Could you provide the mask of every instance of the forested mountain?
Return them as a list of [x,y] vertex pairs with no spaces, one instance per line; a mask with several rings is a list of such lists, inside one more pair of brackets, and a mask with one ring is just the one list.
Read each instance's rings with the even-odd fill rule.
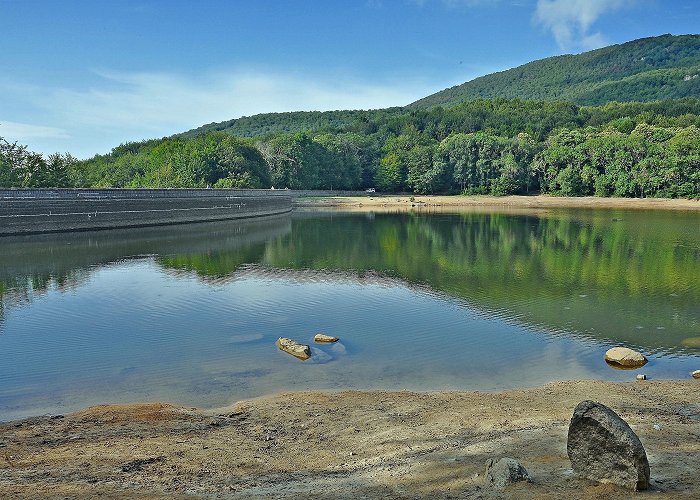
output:
[[[172,137],[122,144],[108,153],[81,162],[69,155],[52,155],[46,159],[23,146],[0,139],[0,186],[43,187],[233,187],[309,189],[353,189],[374,187],[381,192],[518,194],[539,192],[563,195],[700,197],[700,84],[698,59],[700,36],[664,36],[601,49],[577,56],[564,56],[541,61],[469,83],[505,95],[520,86],[523,93],[535,92],[541,100],[502,97],[468,100],[455,105],[430,106],[425,99],[422,106],[364,111],[305,112],[266,114],[211,124]],[[611,102],[595,107],[554,99],[582,97],[605,102],[622,89],[631,100],[643,101],[666,94],[675,97],[647,102]],[[696,97],[676,98],[675,91],[688,91]]]
[[411,104],[410,108],[422,108],[436,106],[451,106],[474,99],[499,97],[544,100],[560,100],[585,105],[598,105],[614,101],[649,101],[700,95],[700,35],[689,35],[679,36],[665,35],[656,37],[640,39],[622,44],[610,46],[576,55],[563,55],[539,60],[508,70],[484,76],[426,97]]
[[366,132],[365,124],[380,121],[405,111],[399,107],[376,110],[343,110],[322,112],[318,111],[307,111],[257,114],[249,117],[243,117],[222,122],[210,123],[180,134],[186,137],[192,137],[205,132],[217,132],[222,131],[240,137],[253,137],[274,134],[304,131],[313,132],[329,132],[334,133],[346,131]]
[[80,162],[67,155],[53,155],[47,160],[21,147],[0,140],[0,186],[48,187],[53,186],[95,187],[236,187],[308,189],[353,189],[374,187],[383,192],[512,194],[538,192],[565,195],[700,197],[700,99],[687,98],[648,103],[613,103],[599,107],[582,107],[564,102],[507,100],[503,99],[471,101],[451,108],[440,107],[386,114],[360,115],[344,126],[329,130],[268,134],[246,139],[221,131],[124,144],[109,153]]

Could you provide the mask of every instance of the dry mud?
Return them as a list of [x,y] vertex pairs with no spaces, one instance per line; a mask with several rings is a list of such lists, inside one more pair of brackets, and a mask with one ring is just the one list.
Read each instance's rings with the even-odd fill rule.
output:
[[[632,426],[646,448],[651,466],[652,492],[640,494],[657,498],[700,498],[700,381],[649,381],[619,384],[594,381],[559,382],[537,388],[494,393],[464,392],[413,393],[409,392],[291,392],[243,401],[215,410],[201,410],[160,403],[97,406],[66,416],[47,416],[0,424],[0,498],[98,497],[105,498],[182,498],[191,496],[213,498],[478,498],[628,498],[634,494],[610,485],[601,485],[574,477],[566,453],[566,433],[573,408],[582,400],[591,399],[610,406]],[[533,483],[513,485],[500,493],[483,486],[486,459],[510,456],[522,462],[533,478]]]

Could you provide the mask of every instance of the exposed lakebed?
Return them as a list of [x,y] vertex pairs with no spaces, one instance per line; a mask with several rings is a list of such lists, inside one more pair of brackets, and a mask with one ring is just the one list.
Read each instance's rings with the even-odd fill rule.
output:
[[[308,211],[269,219],[159,228],[0,239],[0,296],[0,420],[42,413],[60,413],[97,403],[160,400],[205,407],[220,406],[242,398],[295,389],[466,389],[487,390],[536,385],[554,380],[588,378],[633,381],[636,372],[613,371],[603,360],[603,353],[612,345],[626,345],[642,351],[651,361],[641,370],[651,378],[685,378],[700,365],[700,348],[691,340],[700,337],[700,217],[690,212],[551,209],[510,214],[495,212],[381,214]],[[312,359],[303,362],[276,349],[277,337],[286,337],[312,345]],[[318,331],[339,337],[340,343],[323,345],[312,343]]]

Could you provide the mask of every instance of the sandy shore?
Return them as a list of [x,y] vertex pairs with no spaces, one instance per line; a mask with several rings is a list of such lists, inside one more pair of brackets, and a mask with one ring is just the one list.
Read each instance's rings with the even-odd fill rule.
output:
[[433,209],[431,210],[488,207],[499,207],[515,209],[550,208],[600,208],[685,210],[700,211],[700,200],[647,198],[643,199],[621,198],[530,196],[507,196],[503,197],[485,196],[412,196],[385,195],[369,196],[339,197],[300,198],[295,201],[296,206],[307,207],[337,207],[346,209],[367,210],[383,209],[388,210]]
[[[566,434],[572,409],[585,398],[600,401],[618,412],[638,434],[650,457],[653,498],[699,498],[700,490],[700,381],[651,381],[619,384],[591,381],[561,382],[538,388],[497,393],[460,392],[422,393],[394,392],[296,392],[243,401],[226,408],[206,411],[157,403],[94,407],[71,415],[35,418],[0,425],[0,498],[35,497],[103,497],[178,498],[192,495],[220,497],[357,498],[629,498],[630,493],[609,485],[600,485],[573,477],[566,453]],[[500,493],[483,487],[484,463],[489,457],[509,456],[520,460],[535,479],[532,484],[517,484]]]

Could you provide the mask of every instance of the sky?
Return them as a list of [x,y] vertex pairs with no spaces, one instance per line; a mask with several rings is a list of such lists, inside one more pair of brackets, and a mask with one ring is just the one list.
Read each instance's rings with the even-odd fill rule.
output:
[[304,110],[369,109],[404,105],[435,92],[493,72],[554,55],[580,52],[648,36],[700,33],[700,0],[161,0],[0,0],[0,136],[42,153],[69,152],[80,159],[103,153],[124,142],[167,136],[206,124],[259,113]]

